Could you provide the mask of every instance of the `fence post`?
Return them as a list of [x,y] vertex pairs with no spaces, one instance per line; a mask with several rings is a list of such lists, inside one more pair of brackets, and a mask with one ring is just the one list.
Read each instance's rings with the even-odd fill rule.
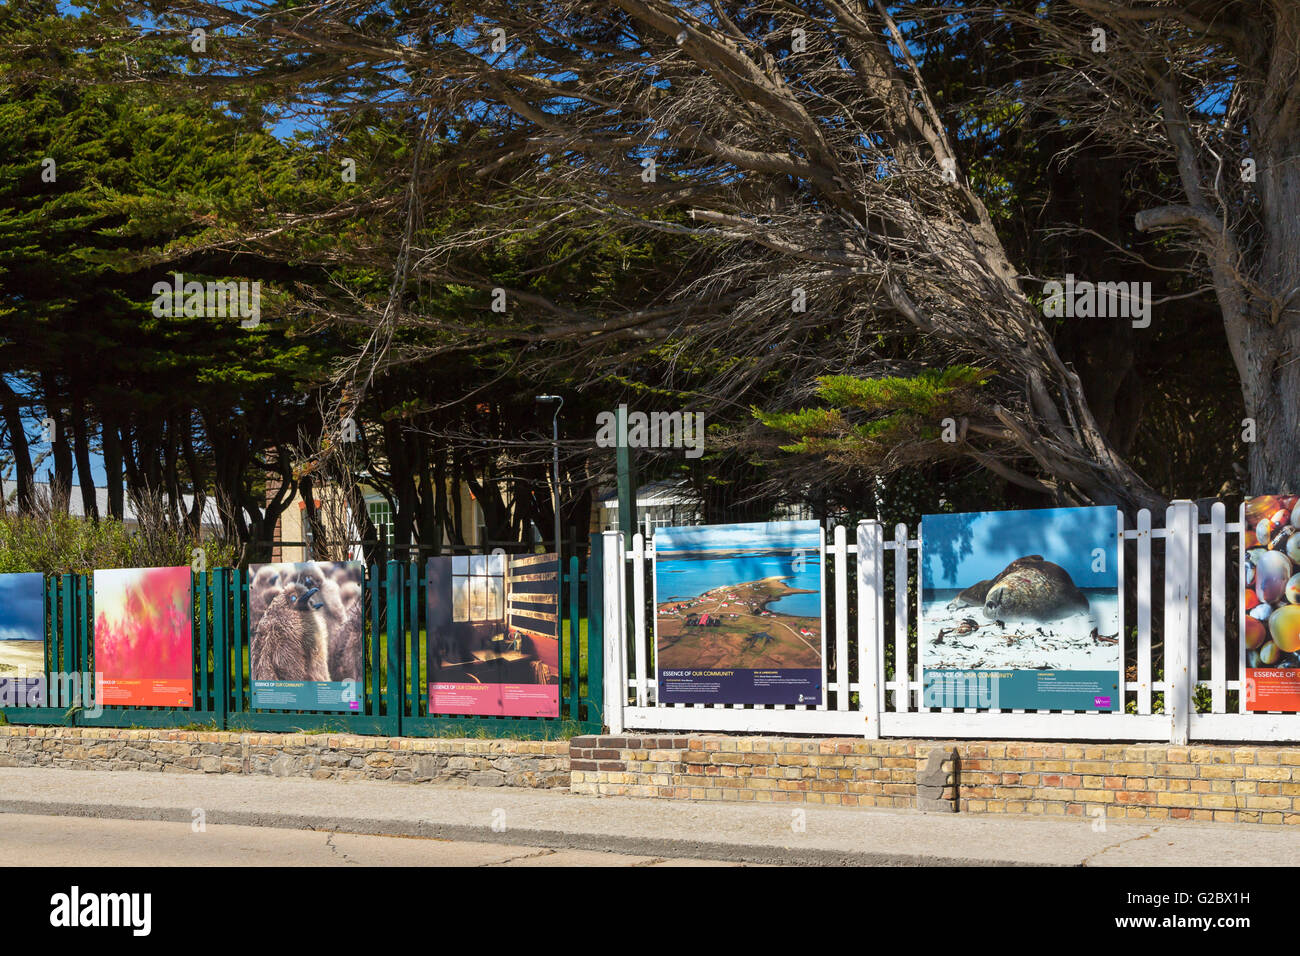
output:
[[379,699],[381,695],[379,675],[380,674],[382,621],[386,619],[382,600],[384,589],[381,575],[384,571],[384,566],[377,563],[370,564],[369,576],[365,588],[370,597],[371,632],[370,637],[370,667],[368,672],[363,666],[362,677],[361,712],[378,715],[380,711]]
[[214,624],[212,639],[213,657],[213,698],[218,730],[226,730],[230,689],[227,671],[230,658],[229,628],[227,610],[230,603],[231,579],[231,569],[217,568],[214,573],[213,602]]
[[[85,616],[78,613],[78,589],[75,584],[82,578],[76,574],[63,574],[62,579],[61,608],[62,656],[67,673],[76,675],[79,681],[83,673],[92,672],[88,641],[78,642],[76,629]],[[65,682],[60,682],[60,696],[56,705],[70,710],[77,702],[75,689],[64,691],[68,686]],[[95,692],[100,691],[96,685]]]
[[243,649],[245,644],[243,628],[243,595],[246,577],[245,569],[235,568],[231,570],[232,590],[232,613],[229,631],[229,642],[232,679],[229,688],[231,702],[226,715],[226,723],[228,727],[231,713],[239,714],[245,712],[243,690],[244,682]]
[[590,537],[588,564],[588,608],[587,663],[588,672],[586,701],[587,707],[587,722],[598,725],[603,724],[603,712],[605,704],[604,657],[604,580],[603,541],[601,535],[593,533]]
[[1153,578],[1152,563],[1152,514],[1147,508],[1138,511],[1136,552],[1137,562],[1136,618],[1137,634],[1137,713],[1145,715],[1152,713],[1152,672],[1153,659],[1151,651],[1152,633]]
[[[403,628],[402,611],[402,564],[396,560],[389,560],[386,566],[386,603],[384,644],[386,655],[386,678],[382,695],[384,699],[384,719],[380,721],[387,734],[399,736],[401,732],[402,700],[402,672],[400,648]],[[379,682],[376,678],[375,713],[377,718],[381,712]]]
[[[581,721],[580,677],[580,656],[581,632],[579,606],[579,592],[581,569],[577,551],[576,537],[568,564],[569,572],[568,607],[567,615],[570,637],[568,664],[563,660],[563,648],[561,642],[559,663],[560,695],[562,704],[565,690],[564,667],[568,666],[570,673],[569,685],[570,689],[568,715],[575,723]],[[561,568],[558,622],[567,617],[563,611],[563,573]],[[562,625],[556,624],[560,629],[557,636],[562,635]],[[561,714],[565,713],[562,705]]]
[[835,566],[835,581],[834,585],[835,615],[836,709],[847,712],[850,708],[850,671],[848,647],[848,586],[847,571],[848,557],[846,537],[846,528],[842,525],[836,525],[833,534],[833,551]]
[[94,607],[94,571],[76,575],[76,605],[75,640],[80,661],[94,660],[90,681],[94,688],[93,695],[85,694],[85,676],[77,683],[80,688],[74,701],[85,709],[77,711],[77,722],[80,723],[84,710],[92,709],[91,703],[99,707],[103,696],[102,661],[95,652],[93,611]]
[[198,657],[197,679],[192,684],[192,709],[198,713],[211,715],[213,709],[209,705],[210,678],[208,668],[208,650],[214,647],[214,634],[209,622],[209,612],[212,608],[210,589],[214,572],[204,570],[190,573],[191,593],[197,588],[198,626],[194,628],[193,613],[191,609],[191,639],[192,655],[196,650]]
[[627,692],[627,675],[626,558],[623,533],[619,531],[608,531],[603,534],[603,563],[604,584],[603,643],[605,686],[605,708],[604,721],[614,735],[623,732]]
[[421,626],[424,622],[420,614],[421,591],[427,588],[427,579],[422,586],[421,574],[428,566],[420,560],[417,552],[415,558],[405,566],[408,577],[405,592],[407,603],[407,620],[398,647],[402,671],[402,682],[400,690],[405,694],[398,712],[399,736],[402,732],[402,723],[407,717],[408,703],[411,718],[422,717],[427,711],[427,688],[421,680],[421,668],[427,661],[421,660],[419,638]]
[[1194,552],[1197,542],[1198,511],[1194,502],[1180,499],[1170,504],[1166,511],[1165,600],[1165,713],[1170,722],[1170,742],[1177,747],[1188,744],[1192,698],[1190,656],[1195,653],[1192,643],[1193,639],[1192,600]]
[[45,603],[43,645],[45,660],[44,670],[45,680],[42,704],[47,707],[57,706],[57,697],[52,694],[53,678],[55,673],[60,670],[59,659],[57,621],[57,598],[58,590],[56,577],[51,576],[44,578],[44,599]]
[[645,606],[645,585],[646,541],[643,533],[637,532],[632,535],[631,546],[633,552],[632,569],[632,630],[634,645],[628,660],[635,660],[636,670],[634,696],[636,706],[642,707],[647,705],[647,664],[645,642],[641,637],[646,633]]
[[859,707],[865,722],[864,736],[868,739],[879,739],[883,692],[883,665],[884,607],[883,603],[884,545],[883,529],[879,521],[860,521],[857,527],[857,574]]

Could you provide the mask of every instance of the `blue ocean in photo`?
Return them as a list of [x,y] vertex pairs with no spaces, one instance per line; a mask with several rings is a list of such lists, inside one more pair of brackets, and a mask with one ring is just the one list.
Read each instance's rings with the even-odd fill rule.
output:
[[820,618],[821,612],[819,552],[814,550],[803,556],[802,567],[798,572],[794,568],[795,558],[790,555],[750,554],[713,558],[656,560],[656,602],[693,599],[709,590],[778,576],[790,587],[810,590],[816,593],[788,595],[768,605],[768,609],[776,613]]

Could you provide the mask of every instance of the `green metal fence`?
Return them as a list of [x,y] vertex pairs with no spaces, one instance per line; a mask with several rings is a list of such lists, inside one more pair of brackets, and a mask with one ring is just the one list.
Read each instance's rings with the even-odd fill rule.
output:
[[560,578],[561,638],[559,718],[475,717],[429,714],[424,636],[426,565],[394,561],[370,565],[363,589],[365,616],[363,683],[356,712],[348,713],[254,709],[249,668],[248,571],[223,568],[192,574],[193,704],[189,707],[105,707],[94,717],[82,704],[89,696],[70,683],[66,675],[94,674],[94,617],[92,575],[67,574],[46,578],[45,698],[43,706],[0,707],[8,723],[113,727],[206,728],[219,730],[335,732],[396,736],[479,735],[550,738],[572,733],[599,733],[602,728],[603,673],[601,540],[595,534],[585,571],[576,555],[566,561]]

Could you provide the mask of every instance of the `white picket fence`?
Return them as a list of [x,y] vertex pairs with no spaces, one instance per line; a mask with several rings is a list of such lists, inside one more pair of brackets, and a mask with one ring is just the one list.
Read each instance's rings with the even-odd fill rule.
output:
[[[1120,514],[1120,581],[1127,561],[1137,561],[1136,594],[1120,593],[1120,639],[1123,697],[1137,712],[981,710],[932,709],[922,706],[921,664],[909,654],[908,628],[919,612],[919,585],[909,586],[909,570],[915,573],[920,542],[900,523],[890,536],[878,521],[861,521],[851,542],[845,527],[835,527],[825,550],[826,706],[661,704],[656,701],[653,612],[645,597],[653,592],[653,549],[638,532],[627,549],[622,531],[604,533],[604,555],[624,555],[624,561],[604,560],[604,649],[606,722],[615,734],[627,730],[771,733],[879,737],[1158,741],[1300,741],[1300,714],[1253,713],[1246,710],[1241,554],[1243,505],[1232,523],[1222,502],[1213,503],[1210,523],[1200,523],[1195,502],[1176,501],[1167,508],[1163,528],[1153,528],[1149,511],[1139,511],[1136,528],[1127,528]],[[1198,599],[1203,551],[1208,557],[1210,620],[1208,674],[1198,673]],[[1164,613],[1163,680],[1152,651],[1153,617]],[[1163,550],[1163,581],[1158,582],[1152,548]],[[890,574],[900,600],[890,600],[884,584]],[[901,665],[888,677],[886,648]],[[1196,713],[1196,698],[1208,698],[1208,712]],[[1130,630],[1136,627],[1136,647],[1128,647]]]

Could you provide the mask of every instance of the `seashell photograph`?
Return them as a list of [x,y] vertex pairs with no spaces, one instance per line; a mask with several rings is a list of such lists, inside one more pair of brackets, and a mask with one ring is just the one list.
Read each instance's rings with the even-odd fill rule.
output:
[[1300,712],[1300,503],[1287,496],[1259,495],[1244,501],[1243,549],[1242,637],[1245,647],[1248,685],[1247,710],[1266,712]]

